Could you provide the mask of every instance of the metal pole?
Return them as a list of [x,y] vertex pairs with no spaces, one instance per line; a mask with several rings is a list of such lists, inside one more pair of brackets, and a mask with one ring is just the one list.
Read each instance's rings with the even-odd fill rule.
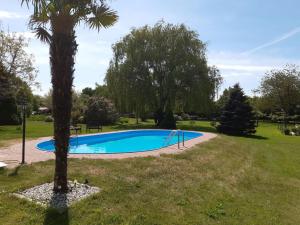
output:
[[178,149],[180,149],[180,131],[179,133],[180,130],[177,131],[178,141]]
[[26,121],[26,106],[24,105],[22,106],[23,110],[23,119],[22,134],[23,132],[22,139],[22,162],[20,163],[25,164],[25,137]]
[[184,139],[184,131],[182,131],[183,144],[183,146],[185,146]]

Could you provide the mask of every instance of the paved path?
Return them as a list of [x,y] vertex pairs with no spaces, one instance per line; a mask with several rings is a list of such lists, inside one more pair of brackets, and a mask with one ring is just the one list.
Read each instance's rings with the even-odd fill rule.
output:
[[[182,144],[180,149],[177,148],[177,144],[156,150],[152,151],[133,153],[111,154],[69,154],[68,158],[75,158],[104,159],[120,159],[136,157],[159,156],[162,154],[177,154],[182,152],[198,144],[210,140],[218,135],[212,133],[200,132],[204,135],[197,138],[186,141],[183,148]],[[44,141],[51,139],[51,137],[45,137],[37,139],[26,141],[26,150],[25,161],[30,164],[36,162],[45,161],[56,158],[53,152],[40,151],[35,147],[39,142]],[[5,162],[11,167],[15,167],[20,163],[22,155],[22,147],[21,143],[16,144],[0,149],[0,161]]]

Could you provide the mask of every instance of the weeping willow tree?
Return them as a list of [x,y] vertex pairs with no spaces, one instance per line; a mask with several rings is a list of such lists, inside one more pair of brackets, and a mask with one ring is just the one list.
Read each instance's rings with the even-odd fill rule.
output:
[[56,157],[55,164],[54,187],[54,192],[68,192],[67,179],[67,157],[69,144],[71,111],[72,103],[72,90],[75,59],[77,48],[75,29],[80,23],[85,23],[89,28],[98,30],[112,26],[118,19],[116,12],[110,9],[105,0],[22,0],[22,4],[32,5],[34,10],[29,23],[30,26],[34,31],[39,39],[49,45],[51,73],[52,79],[52,85],[54,128],[55,152]]
[[[163,22],[159,22],[153,27],[145,26],[138,29],[134,29],[120,41],[113,45],[114,56],[106,75],[106,81],[109,90],[116,105],[120,111],[133,112],[137,115],[142,114],[148,111],[158,114],[165,114],[169,111],[180,111],[204,113],[208,111],[214,98],[215,88],[215,79],[211,79],[206,57],[206,45],[199,38],[197,33],[188,29],[185,25],[174,25]],[[158,116],[157,123],[159,124],[162,117]]]

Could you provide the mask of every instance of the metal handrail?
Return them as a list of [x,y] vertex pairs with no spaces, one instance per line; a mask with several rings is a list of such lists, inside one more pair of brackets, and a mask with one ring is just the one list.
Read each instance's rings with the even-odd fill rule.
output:
[[169,144],[172,139],[178,132],[177,130],[172,130],[166,139],[163,145],[163,146],[167,146],[167,144]]

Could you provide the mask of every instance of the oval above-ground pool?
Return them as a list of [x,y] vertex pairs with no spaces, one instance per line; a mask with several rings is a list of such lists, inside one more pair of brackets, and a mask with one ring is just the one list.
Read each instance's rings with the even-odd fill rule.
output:
[[[180,143],[182,143],[184,138],[184,142],[202,136],[203,134],[199,132],[190,131],[164,130],[135,130],[133,131],[126,131],[107,133],[74,137],[71,138],[70,141],[69,153],[74,154],[107,154],[126,153],[143,152],[156,150],[162,148],[179,143],[178,142],[178,133]],[[54,140],[49,140],[37,144],[38,150],[53,152],[55,148],[54,147]]]

